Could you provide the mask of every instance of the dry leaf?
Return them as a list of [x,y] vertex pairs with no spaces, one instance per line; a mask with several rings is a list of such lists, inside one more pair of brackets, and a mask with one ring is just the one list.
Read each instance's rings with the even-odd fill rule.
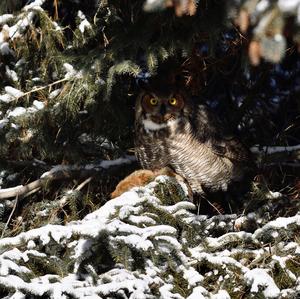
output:
[[261,49],[260,42],[256,40],[254,40],[250,42],[249,48],[248,52],[250,61],[252,65],[256,66],[259,65],[261,58]]

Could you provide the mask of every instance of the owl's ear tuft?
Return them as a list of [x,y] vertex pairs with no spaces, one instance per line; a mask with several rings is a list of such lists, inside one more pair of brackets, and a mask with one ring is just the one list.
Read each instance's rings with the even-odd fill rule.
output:
[[149,91],[150,90],[149,81],[144,79],[138,79],[137,82],[138,87],[145,91]]

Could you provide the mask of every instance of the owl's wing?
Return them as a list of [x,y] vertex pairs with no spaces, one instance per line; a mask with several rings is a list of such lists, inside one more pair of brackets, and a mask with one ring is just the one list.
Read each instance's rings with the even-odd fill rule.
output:
[[250,153],[243,145],[238,139],[232,136],[222,136],[221,135],[222,139],[215,139],[206,143],[211,149],[213,153],[219,156],[225,157],[233,161],[242,162],[249,162],[250,158]]
[[194,113],[194,127],[196,130],[196,135],[198,139],[201,143],[205,143],[212,151],[215,154],[222,157],[225,157],[231,160],[239,162],[248,162],[250,159],[250,153],[244,146],[236,137],[229,134],[225,132],[224,125],[221,124],[219,120],[211,110],[207,107],[203,105],[199,105],[196,110],[196,116]]

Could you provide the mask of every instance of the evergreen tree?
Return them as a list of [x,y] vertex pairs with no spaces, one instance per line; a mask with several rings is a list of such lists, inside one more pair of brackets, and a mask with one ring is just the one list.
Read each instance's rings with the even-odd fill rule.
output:
[[[299,60],[299,1],[239,0],[234,1],[158,0],[89,0],[52,0],[6,1],[0,3],[0,231],[3,238],[0,242],[0,293],[7,298],[13,296],[50,297],[55,298],[83,296],[85,282],[91,289],[91,293],[104,298],[180,298],[219,298],[214,295],[236,298],[255,294],[268,298],[268,294],[297,295],[299,220],[295,214],[299,208],[299,156],[300,149]],[[179,76],[195,100],[208,105],[242,140],[257,156],[257,175],[243,207],[244,216],[224,215],[209,218],[197,216],[192,203],[185,202],[186,194],[170,177],[165,182],[158,178],[150,187],[133,192],[136,203],[125,195],[119,204],[107,202],[118,181],[138,167],[133,157],[133,131],[135,99],[143,82],[167,68],[169,72]],[[60,289],[56,295],[52,283],[63,285],[64,278],[71,278],[73,285],[80,284],[80,292]],[[105,283],[117,284],[123,276],[128,283],[105,292]],[[29,283],[42,280],[47,276],[47,289],[39,290]],[[19,277],[23,283],[16,286],[9,283],[10,275]],[[88,221],[98,214],[105,219],[103,223]],[[264,259],[267,271],[261,263],[257,270],[253,265]],[[88,231],[89,225],[100,225],[99,230]],[[221,265],[214,258],[218,254],[223,258]],[[285,219],[284,225],[276,220],[279,216]],[[263,277],[262,282],[254,279],[256,275]],[[264,250],[269,243],[271,253]],[[236,229],[247,230],[244,235]],[[227,248],[231,255],[226,260]]]

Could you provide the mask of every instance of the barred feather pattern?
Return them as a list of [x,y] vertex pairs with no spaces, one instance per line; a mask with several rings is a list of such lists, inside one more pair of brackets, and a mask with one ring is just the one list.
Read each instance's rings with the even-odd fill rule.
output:
[[238,182],[243,179],[249,159],[248,151],[244,148],[238,140],[230,136],[222,136],[222,131],[214,117],[205,106],[201,105],[193,107],[187,107],[178,118],[178,122],[174,122],[159,129],[153,130],[146,127],[143,122],[147,117],[137,103],[136,112],[136,155],[143,168],[147,169],[156,170],[168,166],[174,169],[175,172],[186,179],[194,193],[205,194],[205,190],[214,191],[226,191],[229,185],[234,182]]

